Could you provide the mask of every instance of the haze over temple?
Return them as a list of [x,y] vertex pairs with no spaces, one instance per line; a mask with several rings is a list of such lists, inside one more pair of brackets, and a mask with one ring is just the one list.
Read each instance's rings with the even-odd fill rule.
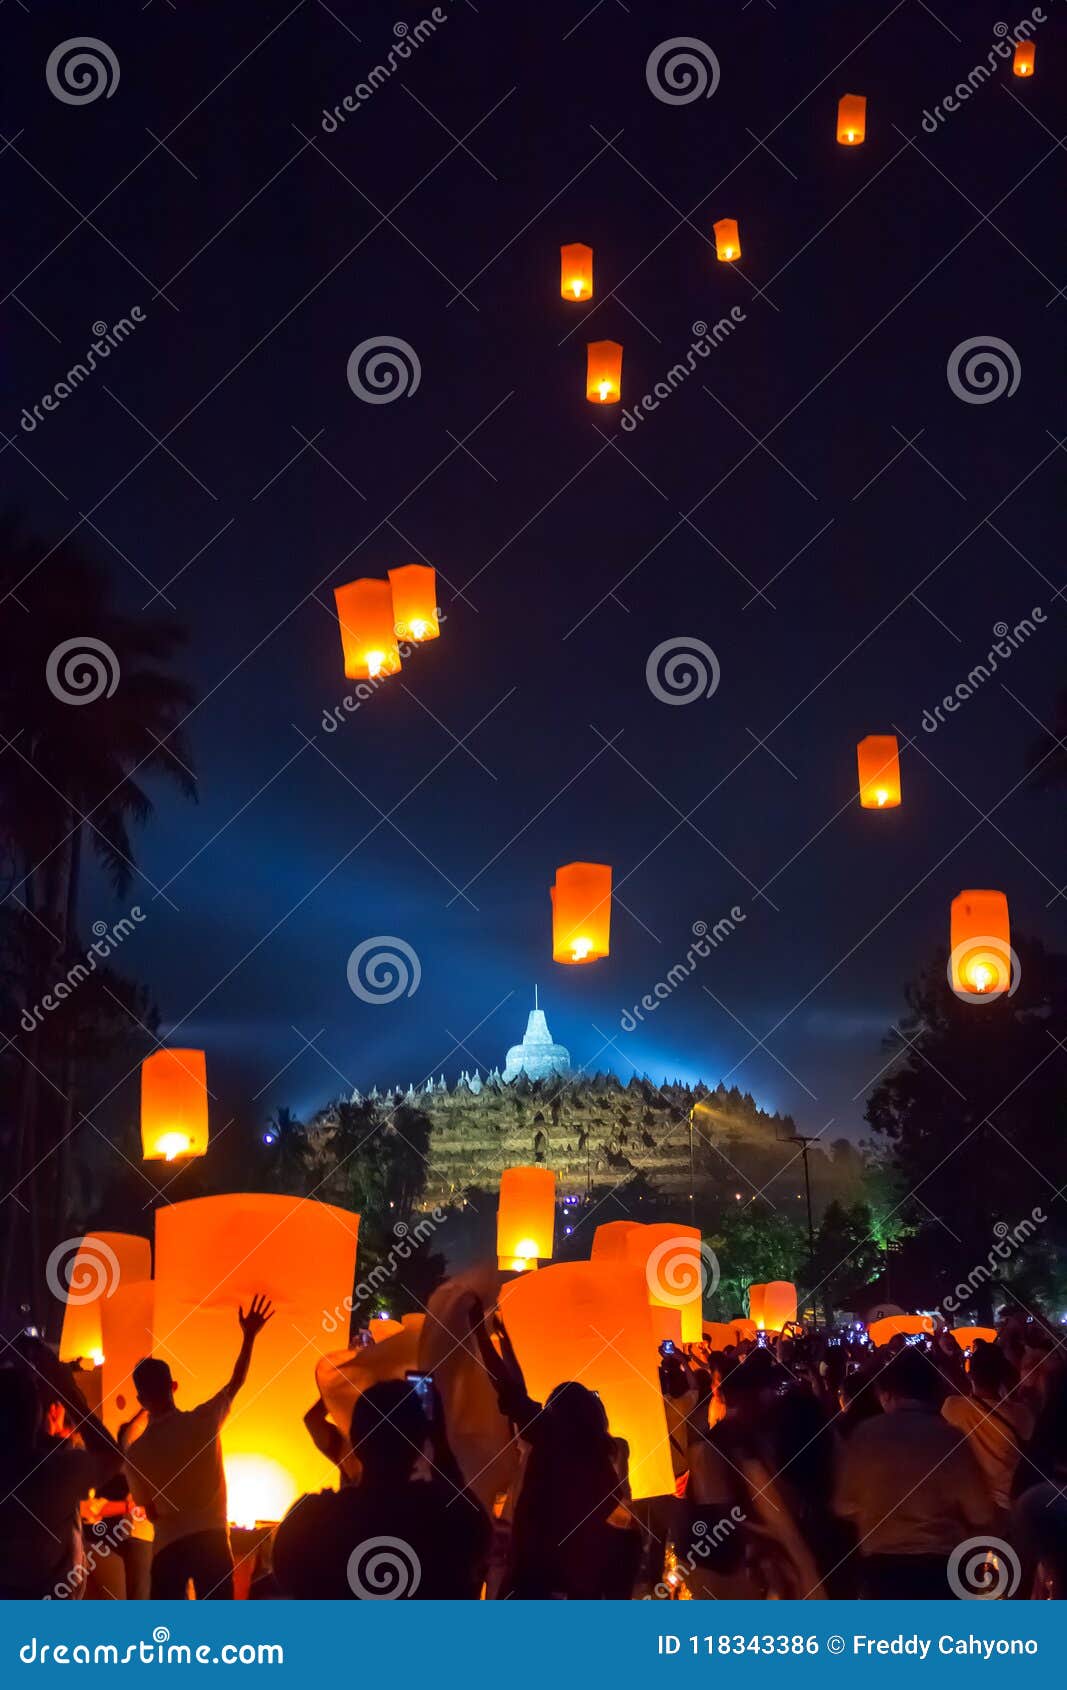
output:
[[[443,1074],[417,1088],[412,1084],[352,1093],[349,1103],[389,1110],[404,1106],[421,1111],[431,1124],[423,1207],[452,1202],[472,1189],[496,1190],[505,1167],[530,1164],[553,1168],[560,1197],[588,1196],[617,1186],[640,1173],[665,1197],[688,1203],[691,1189],[711,1200],[747,1200],[760,1193],[791,1212],[800,1201],[802,1183],[791,1117],[768,1113],[735,1086],[688,1085],[635,1073],[625,1081],[612,1071],[587,1073],[572,1066],[570,1050],[554,1041],[536,990],[522,1041],[508,1049],[503,1069],[463,1071],[451,1086]],[[858,1199],[862,1160],[852,1145],[815,1146],[814,1202],[818,1211],[833,1197],[848,1202]],[[322,1112],[313,1125],[325,1147],[336,1123],[336,1105]],[[690,1118],[693,1123],[693,1154],[690,1158]]]

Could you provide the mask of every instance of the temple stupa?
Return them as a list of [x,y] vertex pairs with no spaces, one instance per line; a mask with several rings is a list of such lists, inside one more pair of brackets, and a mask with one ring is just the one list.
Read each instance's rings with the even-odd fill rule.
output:
[[531,1080],[542,1080],[569,1073],[571,1068],[570,1052],[561,1045],[554,1043],[543,1011],[539,1007],[537,990],[535,986],[535,1006],[530,1012],[525,1033],[521,1043],[508,1049],[502,1078],[505,1083],[513,1081],[523,1073]]

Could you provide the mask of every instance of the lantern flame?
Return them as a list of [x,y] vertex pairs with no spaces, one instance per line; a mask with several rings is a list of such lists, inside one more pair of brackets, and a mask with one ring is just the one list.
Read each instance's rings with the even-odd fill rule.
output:
[[90,1357],[95,1367],[101,1367],[104,1365],[105,1355],[102,1349],[97,1348],[90,1351]]
[[375,679],[380,676],[384,659],[384,653],[380,651],[375,651],[366,653],[365,660],[370,678]]
[[537,1242],[530,1238],[524,1238],[516,1245],[515,1250],[516,1257],[525,1261],[532,1259],[536,1260],[539,1254]]
[[878,807],[884,807],[888,800],[889,795],[887,790],[883,788],[878,788],[875,794],[877,801]]
[[427,623],[422,619],[415,619],[411,625],[411,631],[412,637],[415,641],[419,641],[423,639],[425,635],[427,627]]
[[169,1132],[162,1135],[157,1141],[157,1147],[167,1162],[172,1162],[179,1156],[189,1152],[190,1142],[188,1135],[178,1132]]
[[986,991],[996,982],[997,976],[996,971],[986,963],[980,961],[971,965],[968,971],[970,981],[975,991],[981,993]]
[[612,384],[607,380],[601,380],[598,385],[598,390],[600,398],[602,402],[607,400],[612,390]]
[[584,285],[580,278],[575,278],[571,284],[574,295],[576,299],[582,296]]
[[572,955],[576,962],[584,961],[589,955],[593,947],[592,939],[587,938],[577,938],[572,941]]

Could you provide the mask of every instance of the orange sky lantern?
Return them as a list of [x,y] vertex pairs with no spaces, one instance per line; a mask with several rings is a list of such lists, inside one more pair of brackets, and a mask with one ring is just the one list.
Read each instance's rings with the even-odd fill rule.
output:
[[971,1349],[975,1343],[979,1341],[991,1344],[996,1343],[998,1335],[996,1329],[982,1326],[952,1327],[951,1334],[961,1350]]
[[617,403],[621,396],[621,379],[623,348],[621,344],[611,340],[604,340],[587,344],[587,400],[598,403]]
[[753,1284],[748,1287],[748,1307],[750,1320],[755,1323],[757,1330],[765,1330],[765,1297],[767,1288],[766,1284]]
[[113,1296],[100,1304],[101,1325],[104,1355],[102,1375],[101,1416],[110,1431],[117,1435],[119,1426],[133,1417],[138,1407],[131,1374],[140,1360],[152,1352],[154,1285],[149,1277],[140,1280],[126,1279],[121,1283]]
[[898,807],[901,802],[901,787],[898,744],[896,735],[868,735],[857,744],[860,804],[862,808],[879,809]]
[[716,244],[716,255],[719,261],[730,262],[738,260],[742,254],[737,219],[723,218],[713,225]]
[[634,1499],[674,1493],[674,1483],[652,1317],[643,1269],[631,1263],[610,1261],[553,1263],[536,1273],[524,1274],[502,1286],[499,1308],[532,1397],[543,1403],[555,1385],[572,1379],[599,1394],[613,1435],[625,1438],[629,1446],[629,1476]]
[[171,1161],[205,1154],[208,1143],[208,1102],[205,1053],[201,1050],[165,1048],[145,1059],[141,1066],[141,1126],[143,1159]]
[[436,599],[436,572],[432,566],[421,564],[408,564],[389,570],[388,577],[392,593],[394,632],[399,640],[420,643],[439,637],[440,632]]
[[553,913],[553,960],[565,964],[583,964],[603,959],[609,955],[612,871],[610,865],[576,862],[557,868],[555,883],[550,889]]
[[999,891],[984,889],[963,890],[952,902],[950,920],[951,986],[958,995],[997,997],[1008,991],[1012,983],[1012,959],[1007,895]]
[[561,296],[568,300],[585,302],[593,297],[593,249],[581,242],[561,245]]
[[373,680],[397,673],[402,666],[396,638],[392,589],[388,580],[361,578],[334,590],[342,642],[346,678],[356,680]]
[[792,1282],[775,1281],[768,1282],[764,1288],[763,1313],[763,1329],[770,1332],[781,1332],[786,1324],[797,1321],[797,1294],[796,1287]]
[[266,1193],[239,1193],[188,1200],[156,1210],[156,1259],[153,1349],[168,1363],[178,1386],[177,1405],[189,1409],[215,1394],[227,1381],[241,1343],[236,1311],[258,1291],[270,1297],[277,1311],[257,1340],[249,1381],[236,1400],[222,1432],[231,1521],[240,1524],[277,1520],[299,1495],[336,1481],[336,1473],[314,1448],[303,1427],[303,1416],[314,1395],[315,1364],[332,1346],[322,1317],[351,1299],[355,1274],[359,1216],[318,1201]]
[[933,1333],[934,1325],[932,1318],[927,1315],[910,1315],[903,1314],[886,1316],[871,1323],[868,1327],[868,1335],[873,1345],[877,1348],[885,1347],[896,1335],[911,1336]]
[[556,1180],[553,1170],[538,1166],[520,1166],[506,1169],[502,1172],[498,1203],[497,1242],[498,1263],[501,1268],[519,1271],[537,1266],[539,1260],[550,1260],[554,1250],[554,1233]]
[[1013,59],[1013,73],[1019,77],[1032,76],[1034,72],[1035,58],[1035,44],[1031,41],[1020,41],[1016,43]]
[[837,122],[837,141],[844,145],[856,145],[865,141],[866,125],[866,95],[846,94],[839,99]]
[[102,1310],[123,1284],[147,1281],[151,1275],[151,1247],[147,1238],[130,1234],[101,1231],[86,1234],[81,1240],[58,1248],[64,1253],[53,1252],[48,1279],[50,1287],[65,1287],[63,1321],[58,1357],[63,1361],[88,1360],[101,1367],[105,1359]]

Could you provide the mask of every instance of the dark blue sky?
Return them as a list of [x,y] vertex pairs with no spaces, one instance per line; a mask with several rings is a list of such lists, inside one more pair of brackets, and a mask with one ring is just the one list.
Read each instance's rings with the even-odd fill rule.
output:
[[[1004,888],[1017,930],[1065,942],[1060,801],[1019,785],[1062,672],[1062,550],[1055,533],[1063,299],[1062,156],[1054,144],[1067,34],[1055,5],[1036,32],[1037,76],[1021,85],[1004,65],[931,135],[922,117],[989,55],[1003,7],[982,4],[740,5],[449,2],[437,30],[332,134],[320,122],[396,45],[397,6],[260,0],[207,9],[155,0],[147,9],[4,11],[4,203],[5,487],[49,544],[71,529],[112,564],[122,602],[136,609],[161,588],[191,632],[187,669],[202,699],[188,726],[203,794],[195,809],[162,792],[132,899],[151,913],[120,960],[151,987],[174,1042],[205,1046],[221,1119],[252,1097],[307,1110],[338,1091],[503,1062],[539,983],[552,1030],[580,1064],[734,1082],[811,1130],[855,1133],[903,984],[947,937],[949,901],[965,885]],[[331,736],[320,724],[346,694],[331,588],[422,556],[438,566],[444,633]],[[613,863],[618,890],[610,960],[586,970],[551,964],[548,890],[556,865],[581,857]],[[624,342],[624,404],[634,404],[733,306],[744,321],[636,431],[583,398],[586,339]],[[88,28],[101,30],[121,69],[112,97],[66,105],[46,87],[48,53]],[[422,977],[414,996],[374,1006],[351,993],[345,964],[357,943],[382,933],[415,947]],[[683,635],[714,649],[722,675],[715,695],[682,708],[661,704],[644,679],[651,649]],[[422,368],[417,392],[381,406],[360,402],[345,377],[353,347],[386,335],[407,341]],[[650,92],[645,64],[660,42],[703,39],[722,72],[714,96],[672,106]],[[990,335],[1008,343],[1022,373],[1016,392],[983,405],[958,399],[945,374],[954,347]],[[855,741],[896,728],[906,738],[903,808],[874,816],[856,808]],[[89,346],[95,321],[112,323],[138,305],[146,320],[109,361],[29,435],[18,420]],[[637,1033],[620,1031],[620,1016],[686,955],[695,921],[713,924],[737,906],[746,920]],[[989,652],[996,622],[1015,624],[1037,605],[1049,619],[936,734],[921,718]],[[576,239],[595,247],[597,302],[579,311],[558,299],[558,246]],[[868,94],[868,141],[852,152],[834,144],[836,100],[846,90]],[[742,266],[719,265],[706,241],[720,216],[740,219]],[[122,913],[90,877],[82,923]]]

